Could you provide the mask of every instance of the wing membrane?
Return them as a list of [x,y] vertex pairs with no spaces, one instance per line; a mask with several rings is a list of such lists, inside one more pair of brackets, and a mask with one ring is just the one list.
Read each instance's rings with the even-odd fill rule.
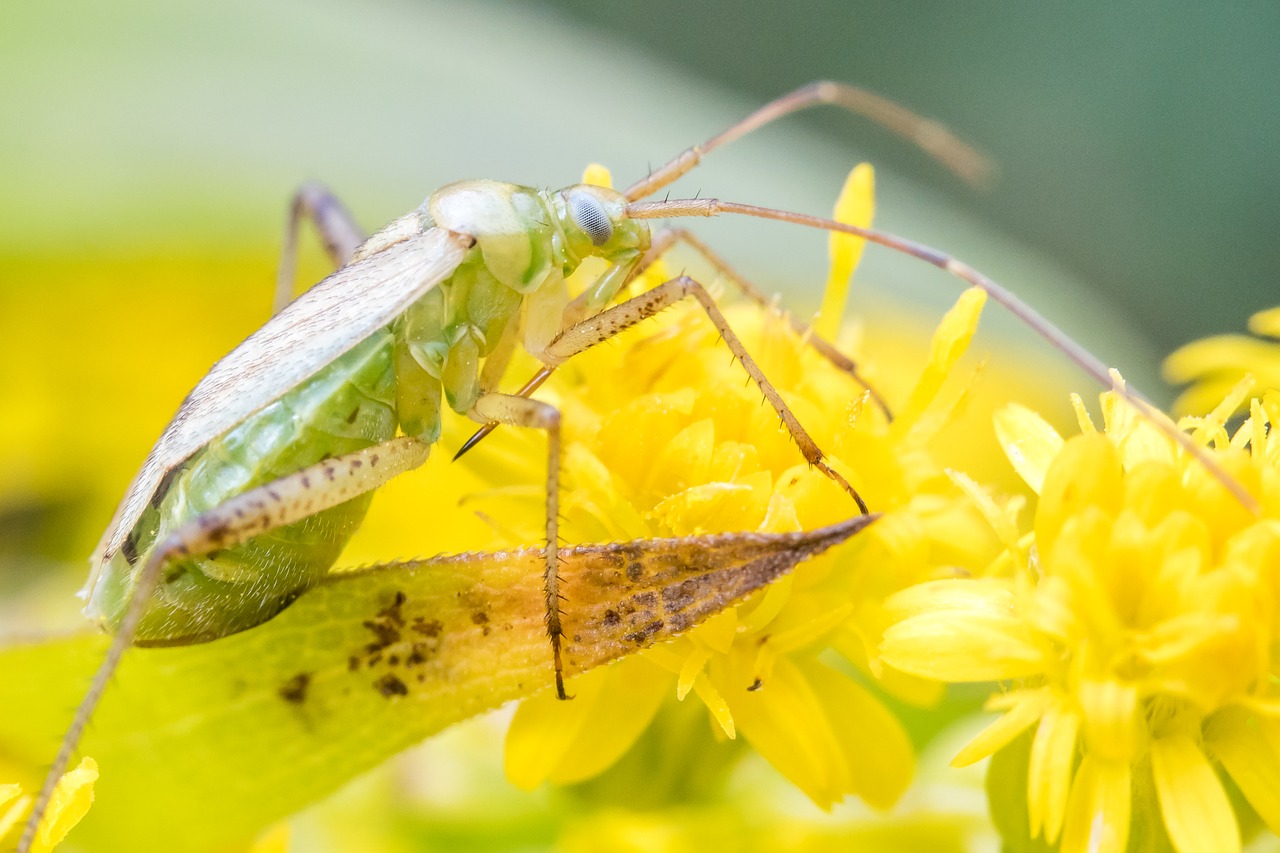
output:
[[167,473],[213,439],[217,438],[319,371],[382,326],[387,325],[417,299],[452,274],[466,253],[454,235],[444,229],[432,228],[340,269],[320,282],[271,319],[212,367],[186,398],[148,456],[126,494],[97,551],[94,564],[105,562],[118,550]]

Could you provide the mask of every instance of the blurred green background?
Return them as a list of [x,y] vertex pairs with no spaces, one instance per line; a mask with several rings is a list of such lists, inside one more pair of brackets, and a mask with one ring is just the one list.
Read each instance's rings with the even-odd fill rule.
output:
[[[628,38],[671,63],[760,101],[791,85],[823,76],[855,81],[943,121],[993,156],[1002,176],[989,194],[975,196],[937,176],[914,152],[877,132],[856,132],[857,143],[879,163],[929,181],[966,211],[1033,246],[1114,298],[1132,319],[1165,350],[1204,334],[1240,329],[1243,314],[1275,304],[1280,288],[1280,4],[1166,2],[1023,4],[985,0],[961,3],[930,2],[688,3],[671,0],[625,3],[549,0],[544,5]],[[804,120],[829,139],[850,139],[851,125],[827,112]]]

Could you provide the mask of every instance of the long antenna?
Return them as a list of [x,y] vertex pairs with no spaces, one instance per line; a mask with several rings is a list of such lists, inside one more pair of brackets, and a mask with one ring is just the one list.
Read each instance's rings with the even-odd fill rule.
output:
[[918,115],[891,101],[859,87],[830,81],[815,81],[769,102],[739,122],[700,145],[692,146],[629,187],[624,194],[628,202],[643,199],[672,183],[697,166],[705,155],[770,123],[798,111],[820,105],[832,105],[869,119],[914,144],[974,187],[984,187],[989,183],[995,170],[988,158],[954,135],[938,122]]
[[723,214],[734,214],[786,222],[823,230],[850,234],[927,262],[982,290],[1101,385],[1116,392],[1148,418],[1157,428],[1195,458],[1252,514],[1259,515],[1262,509],[1253,496],[1200,446],[1142,394],[1117,378],[1103,362],[1013,293],[987,276],[956,258],[922,244],[891,234],[805,214],[709,198],[672,200],[660,202],[634,202],[627,205],[626,212],[629,217],[640,219],[691,217],[712,217]]

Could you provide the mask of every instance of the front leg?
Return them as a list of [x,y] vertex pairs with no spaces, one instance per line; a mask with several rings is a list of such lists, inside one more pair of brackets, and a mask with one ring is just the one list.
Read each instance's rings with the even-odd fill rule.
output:
[[[688,297],[693,298],[705,312],[732,353],[773,408],[808,463],[844,489],[854,500],[863,514],[870,513],[866,503],[848,481],[826,463],[824,453],[800,423],[731,328],[711,296],[701,284],[687,276],[680,276],[604,311],[565,330],[550,343],[544,352],[536,355],[547,366],[539,375],[547,374],[573,356],[612,337]],[[482,434],[478,432],[463,448],[470,448]]]

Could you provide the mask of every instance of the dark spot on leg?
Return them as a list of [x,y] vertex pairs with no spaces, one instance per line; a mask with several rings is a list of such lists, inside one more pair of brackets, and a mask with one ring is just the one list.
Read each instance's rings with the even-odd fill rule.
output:
[[346,417],[346,423],[350,424],[354,424],[358,417],[360,409],[357,407]]
[[602,621],[605,626],[610,627],[615,626],[621,622],[621,618],[617,612],[609,608],[605,613]]
[[294,676],[284,683],[278,690],[279,695],[287,702],[294,704],[302,704],[305,700],[310,681],[312,677],[310,673],[302,672]]
[[481,625],[488,623],[489,619],[487,612],[483,610],[478,610],[473,612],[471,617],[474,624]]
[[627,564],[626,572],[628,579],[634,583],[640,580],[643,575],[643,564],[638,561]]
[[369,460],[371,467],[376,467],[380,460],[380,456],[377,454],[373,454]]
[[350,656],[348,660],[348,669],[353,672],[358,670],[360,663],[360,658],[357,656]]
[[408,688],[399,678],[390,674],[383,676],[373,683],[376,690],[383,696],[389,698],[397,696],[404,696],[408,695]]
[[388,666],[399,666],[400,659],[398,655],[393,654],[388,656],[387,660]]

